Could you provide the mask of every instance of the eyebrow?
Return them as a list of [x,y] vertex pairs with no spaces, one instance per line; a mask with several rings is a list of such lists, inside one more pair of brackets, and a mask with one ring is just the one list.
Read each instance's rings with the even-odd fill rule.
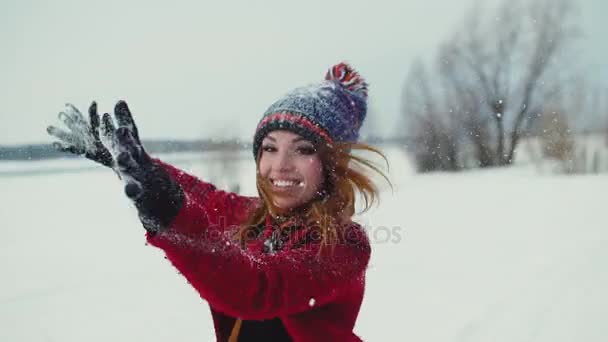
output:
[[[294,143],[302,141],[308,141],[303,137],[298,137],[296,138],[295,138],[290,142]],[[274,142],[276,142],[276,139],[273,137],[269,135],[264,138],[266,138]]]

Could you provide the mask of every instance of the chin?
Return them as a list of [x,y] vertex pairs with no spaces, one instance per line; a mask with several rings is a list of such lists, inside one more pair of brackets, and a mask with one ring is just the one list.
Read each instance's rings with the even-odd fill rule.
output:
[[289,212],[293,210],[296,210],[310,203],[313,198],[312,196],[304,196],[300,195],[296,196],[282,196],[273,194],[272,199],[273,204],[279,212],[285,213]]
[[288,203],[275,203],[275,206],[282,211],[284,211],[286,212],[294,209],[298,207],[299,206],[298,204]]
[[304,205],[305,205],[306,202],[298,201],[275,201],[274,204],[278,210],[279,209],[282,212],[288,212],[292,210],[296,210]]

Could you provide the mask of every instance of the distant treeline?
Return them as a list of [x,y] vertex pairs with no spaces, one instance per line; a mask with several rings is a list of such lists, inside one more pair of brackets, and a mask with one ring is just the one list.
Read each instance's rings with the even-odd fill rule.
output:
[[[193,140],[189,141],[171,140],[149,140],[143,142],[147,151],[152,154],[161,153],[190,152],[209,151],[226,149],[227,150],[236,150],[250,148],[251,143],[242,143],[234,140],[230,141],[204,140]],[[12,160],[16,161],[49,159],[70,157],[69,153],[64,153],[56,150],[49,144],[23,144],[25,145],[0,146],[0,160]]]
[[[188,152],[219,151],[223,150],[230,151],[251,149],[253,145],[249,142],[243,142],[235,140],[227,140],[208,139],[204,140],[148,140],[143,142],[146,149],[150,154],[165,153]],[[71,157],[72,155],[55,150],[50,144],[30,144],[7,146],[0,145],[0,161],[5,160],[21,161],[28,160],[37,160],[61,158]],[[367,143],[374,144],[404,144],[409,140],[402,138],[381,138],[371,137],[363,140]]]

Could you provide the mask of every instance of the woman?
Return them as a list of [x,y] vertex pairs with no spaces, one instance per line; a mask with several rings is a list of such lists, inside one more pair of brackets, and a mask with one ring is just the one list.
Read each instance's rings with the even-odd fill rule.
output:
[[60,119],[70,128],[69,132],[50,126],[47,132],[61,140],[55,146],[64,151],[79,154],[114,169],[125,182],[125,193],[133,200],[150,244],[164,250],[168,258],[210,305],[218,341],[360,341],[353,331],[363,297],[366,271],[371,251],[364,229],[350,219],[354,215],[355,195],[359,192],[365,201],[363,210],[367,210],[377,197],[377,190],[369,178],[356,165],[369,167],[383,175],[372,163],[351,154],[352,149],[362,149],[382,154],[372,147],[357,143],[359,129],[366,115],[367,85],[352,68],[342,63],[330,68],[323,83],[295,89],[269,107],[258,124],[253,141],[253,151],[257,167],[256,179],[259,198],[245,197],[219,190],[214,186],[147,155],[140,141],[137,129],[126,103],[121,101],[115,106],[114,119],[106,112],[100,122],[95,103],[89,108],[89,122],[71,105],[65,113],[60,113]]

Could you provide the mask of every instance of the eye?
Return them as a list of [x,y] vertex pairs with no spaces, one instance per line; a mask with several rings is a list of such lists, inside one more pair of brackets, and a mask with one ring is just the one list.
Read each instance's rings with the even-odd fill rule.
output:
[[312,155],[316,153],[317,151],[314,147],[310,146],[302,146],[297,148],[297,152],[300,154],[305,155]]
[[275,152],[276,150],[277,149],[273,146],[269,145],[263,145],[262,147],[262,151],[265,152]]

